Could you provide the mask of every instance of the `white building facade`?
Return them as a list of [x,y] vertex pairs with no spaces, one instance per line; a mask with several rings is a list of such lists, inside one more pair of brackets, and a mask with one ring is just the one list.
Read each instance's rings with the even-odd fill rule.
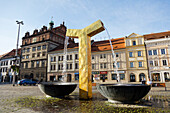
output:
[[164,36],[164,38],[160,38],[149,40],[145,40],[146,48],[147,52],[148,66],[148,67],[150,78],[153,82],[168,82],[170,79],[170,36]]
[[[14,65],[16,58],[3,58],[5,59],[1,59],[0,62],[0,76],[1,74],[0,78],[0,82],[12,82],[12,77],[13,79],[14,72],[11,68],[12,65]],[[20,59],[21,58],[17,57],[17,66],[19,66]],[[16,75],[18,75],[17,71],[15,74]]]

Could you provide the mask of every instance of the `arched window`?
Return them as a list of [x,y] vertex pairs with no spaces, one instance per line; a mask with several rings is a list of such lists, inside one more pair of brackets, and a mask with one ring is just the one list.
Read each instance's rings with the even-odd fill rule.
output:
[[139,82],[144,81],[142,80],[146,80],[145,74],[144,73],[140,73],[139,76]]
[[135,74],[131,73],[130,76],[130,82],[136,82],[135,78]]

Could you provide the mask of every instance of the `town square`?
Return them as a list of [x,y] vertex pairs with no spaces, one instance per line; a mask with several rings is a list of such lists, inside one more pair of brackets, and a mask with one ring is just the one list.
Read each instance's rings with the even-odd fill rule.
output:
[[[21,1],[11,2],[3,1],[4,5],[0,8],[4,11],[1,20],[1,40],[0,44],[1,48],[0,53],[0,112],[5,113],[17,112],[36,113],[56,113],[60,112],[67,113],[117,113],[121,112],[126,113],[130,112],[151,113],[170,112],[170,42],[169,19],[168,11],[170,4],[169,0],[145,1],[147,0],[139,1],[127,0],[117,1],[119,0],[97,1],[79,1],[65,0],[61,1],[57,0],[49,0],[35,1],[31,0],[29,1]],[[9,6],[8,10],[6,6]]]

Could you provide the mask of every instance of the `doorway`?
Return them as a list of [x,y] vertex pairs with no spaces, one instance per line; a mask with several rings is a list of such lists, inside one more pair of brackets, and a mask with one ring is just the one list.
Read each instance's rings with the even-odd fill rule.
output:
[[70,74],[68,74],[67,77],[67,82],[71,82],[72,75]]
[[140,73],[139,76],[139,82],[143,82],[141,81],[146,80],[145,75],[144,73]]
[[130,76],[130,82],[136,82],[135,75],[136,74],[131,73]]

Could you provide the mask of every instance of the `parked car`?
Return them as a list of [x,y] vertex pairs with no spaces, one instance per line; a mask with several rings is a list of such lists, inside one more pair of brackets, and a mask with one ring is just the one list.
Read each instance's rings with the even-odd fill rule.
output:
[[20,85],[25,85],[23,86],[30,85],[36,85],[37,82],[32,80],[33,79],[21,79],[23,80],[19,80],[17,84]]

